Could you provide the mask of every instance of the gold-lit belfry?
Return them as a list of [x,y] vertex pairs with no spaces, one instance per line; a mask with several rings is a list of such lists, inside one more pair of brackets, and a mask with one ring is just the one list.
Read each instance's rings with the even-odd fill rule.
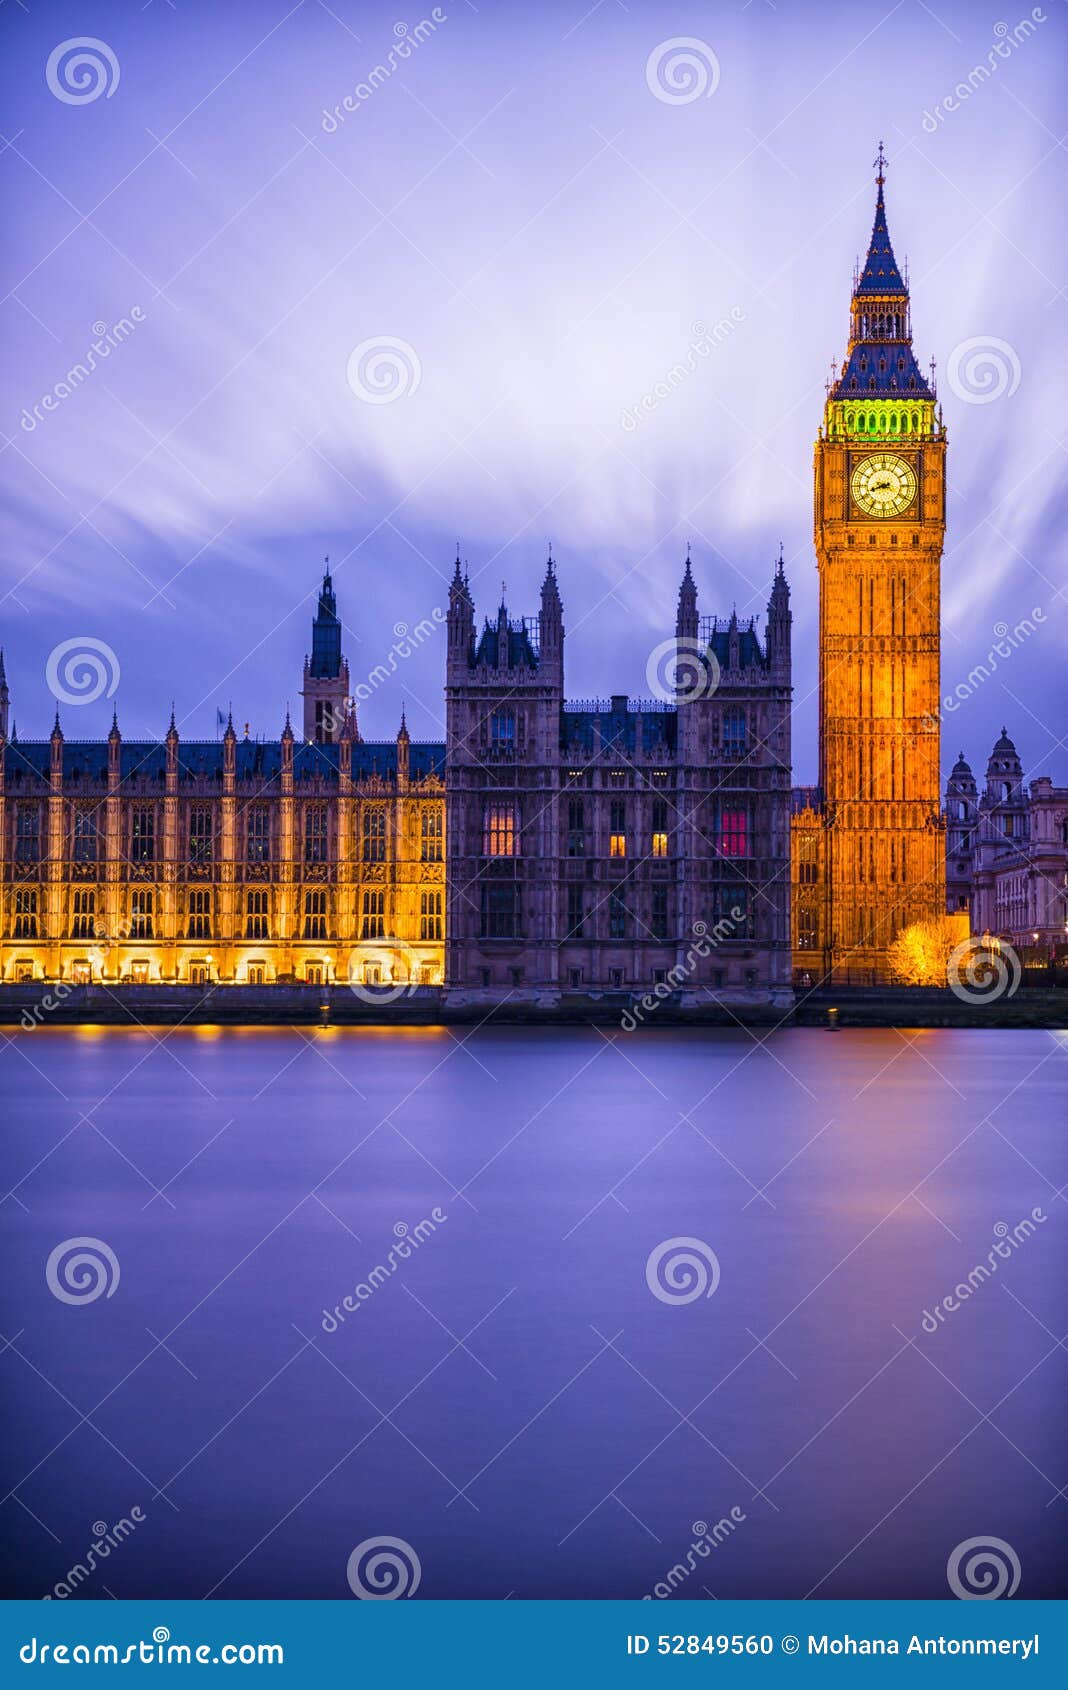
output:
[[939,761],[940,568],[945,526],[945,432],[932,381],[923,374],[913,353],[908,286],[892,251],[884,200],[885,156],[879,145],[875,218],[867,259],[854,278],[848,348],[841,371],[833,370],[814,455],[814,529],[819,578],[819,788],[795,789],[792,821],[794,961],[800,975],[862,984],[884,978],[886,948],[903,926],[944,912],[944,850]]

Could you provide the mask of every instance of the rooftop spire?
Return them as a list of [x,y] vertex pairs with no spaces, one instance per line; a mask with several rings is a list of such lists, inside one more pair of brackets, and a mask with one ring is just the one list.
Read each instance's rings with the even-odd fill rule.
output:
[[889,233],[883,189],[887,162],[881,140],[875,165],[876,169],[877,196],[872,234],[866,261],[855,288],[855,294],[895,294],[907,296],[907,289],[894,255]]

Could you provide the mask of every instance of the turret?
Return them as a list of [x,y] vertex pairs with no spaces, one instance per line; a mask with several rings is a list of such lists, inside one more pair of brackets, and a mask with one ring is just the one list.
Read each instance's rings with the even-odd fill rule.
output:
[[458,665],[466,669],[473,656],[475,633],[474,607],[466,574],[462,570],[458,546],[453,576],[450,585],[447,624],[447,661],[450,666]]
[[8,739],[9,725],[10,697],[6,674],[3,649],[0,647],[0,739],[4,740]]
[[113,710],[113,722],[108,734],[107,742],[108,746],[108,771],[109,787],[117,787],[120,778],[121,766],[121,736],[117,721],[117,710]]
[[397,785],[399,790],[405,790],[409,782],[410,758],[410,738],[406,724],[405,712],[402,705],[402,713],[400,725],[397,736]]
[[64,738],[60,722],[59,712],[57,707],[54,723],[50,737],[50,753],[51,773],[53,785],[61,778],[62,772]]
[[781,545],[767,613],[767,646],[766,655],[769,666],[776,670],[785,680],[789,680],[791,661],[791,636],[792,618],[789,588],[785,574],[783,552]]
[[546,571],[541,590],[541,605],[539,615],[539,642],[540,664],[545,667],[558,668],[562,674],[564,628],[563,623],[562,603],[558,587],[554,562],[550,548]]
[[697,606],[697,591],[691,568],[690,549],[688,544],[684,573],[679,589],[676,626],[676,638],[680,641],[695,646],[699,636],[699,624]]
[[341,649],[341,625],[327,559],[316,612],[312,625],[312,648],[310,656],[305,659],[302,693],[304,703],[303,722],[305,740],[331,744],[338,739],[345,718],[349,693],[349,670]]

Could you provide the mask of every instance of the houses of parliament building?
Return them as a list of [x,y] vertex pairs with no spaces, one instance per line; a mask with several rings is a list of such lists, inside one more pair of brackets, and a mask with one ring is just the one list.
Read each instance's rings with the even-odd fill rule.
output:
[[879,979],[888,943],[903,925],[945,910],[945,833],[939,777],[939,577],[944,528],[946,436],[933,389],[913,355],[908,289],[890,246],[880,154],[874,227],[866,262],[854,278],[846,359],[831,381],[814,457],[815,547],[819,574],[819,784],[791,789],[791,610],[782,560],[771,566],[763,623],[701,614],[694,570],[687,556],[675,612],[672,687],[654,701],[565,699],[565,615],[555,563],[547,561],[536,615],[512,616],[503,603],[481,620],[458,556],[446,618],[445,743],[412,743],[403,719],[394,739],[369,741],[352,703],[333,579],[323,578],[303,680],[303,722],[269,743],[237,735],[231,721],[219,740],[185,741],[173,721],[158,741],[127,741],[116,719],[104,742],[67,740],[59,716],[47,741],[10,737],[7,681],[0,681],[0,978],[80,982],[419,985],[443,987],[457,1000],[560,1002],[570,994],[676,991],[686,1000],[789,1005],[796,978]]

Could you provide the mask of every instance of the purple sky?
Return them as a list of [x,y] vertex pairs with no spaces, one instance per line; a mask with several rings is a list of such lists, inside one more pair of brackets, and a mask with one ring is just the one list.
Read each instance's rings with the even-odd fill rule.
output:
[[[113,702],[128,735],[162,731],[172,696],[184,734],[214,734],[217,705],[271,737],[296,696],[321,558],[331,554],[354,685],[388,655],[397,622],[414,625],[444,604],[457,536],[475,581],[478,609],[533,612],[550,538],[566,607],[568,696],[647,692],[648,651],[670,632],[687,539],[692,541],[702,610],[762,615],[781,537],[795,601],[795,779],[815,778],[816,576],[811,533],[811,452],[831,359],[843,355],[852,264],[870,234],[875,146],[886,140],[890,229],[899,258],[910,262],[917,355],[935,358],[949,432],[950,506],[944,573],[943,693],[953,693],[1008,628],[1030,617],[1035,630],[946,719],[945,768],[963,745],[978,773],[1004,720],[1030,772],[1068,779],[1065,557],[1064,255],[1066,9],[900,0],[897,5],[567,3],[422,6],[243,0],[3,7],[4,197],[3,640],[20,734],[46,733],[53,709],[44,667],[57,643],[86,636],[112,646],[122,673],[114,698],[63,710],[70,738],[105,732]],[[363,708],[365,737],[392,735],[404,700],[414,736],[442,737],[443,638],[437,634]],[[53,93],[45,70],[54,47],[87,34],[111,48],[110,94],[76,104]],[[399,339],[408,393],[369,404],[346,379],[354,347]],[[697,98],[661,99],[655,69],[674,37],[695,38]],[[133,327],[69,397],[43,405],[98,331],[125,318]],[[694,365],[666,399],[641,408],[671,368]]]

